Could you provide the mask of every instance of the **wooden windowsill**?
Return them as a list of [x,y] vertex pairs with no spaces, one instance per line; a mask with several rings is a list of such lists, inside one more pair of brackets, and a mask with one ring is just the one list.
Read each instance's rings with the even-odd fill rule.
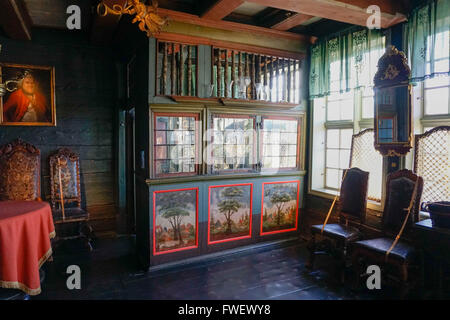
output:
[[228,106],[247,106],[268,107],[276,108],[291,109],[301,104],[298,103],[278,102],[274,102],[262,100],[246,100],[242,99],[224,98],[220,98],[220,102],[221,101],[223,105]]
[[284,172],[279,172],[273,173],[265,172],[257,173],[235,174],[208,175],[188,176],[185,177],[167,178],[146,179],[146,183],[150,186],[154,185],[158,185],[190,182],[211,181],[219,180],[242,179],[250,178],[273,177],[301,176],[306,176],[306,171],[286,171]]
[[[333,200],[336,195],[337,193],[338,195],[338,191],[326,189],[321,189],[311,190],[307,193],[309,194],[331,200]],[[383,212],[381,203],[375,201],[369,200],[367,202],[367,208],[374,211]]]
[[277,102],[266,101],[264,100],[252,100],[229,98],[221,98],[213,97],[205,98],[193,96],[187,96],[171,95],[165,96],[160,94],[159,97],[165,97],[170,99],[175,102],[182,103],[210,104],[213,104],[227,106],[239,106],[271,108],[293,109],[301,104],[299,103]]

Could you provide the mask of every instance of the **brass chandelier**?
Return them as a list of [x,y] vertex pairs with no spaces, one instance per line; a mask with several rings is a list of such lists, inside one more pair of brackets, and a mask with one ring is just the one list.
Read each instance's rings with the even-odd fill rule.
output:
[[112,8],[111,8],[102,1],[97,5],[97,12],[99,16],[105,16],[109,14],[116,15],[124,15],[122,14],[136,15],[132,21],[132,23],[140,22],[138,25],[140,30],[146,32],[147,36],[150,37],[157,35],[161,30],[168,22],[168,19],[162,17],[157,14],[158,3],[154,0],[152,1],[152,5],[147,5],[143,3],[138,0],[128,0],[124,6],[118,4],[114,4]]

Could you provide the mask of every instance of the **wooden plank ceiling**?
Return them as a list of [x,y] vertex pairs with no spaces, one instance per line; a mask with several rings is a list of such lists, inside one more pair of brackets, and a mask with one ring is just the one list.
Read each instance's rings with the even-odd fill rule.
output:
[[[283,35],[303,35],[307,37],[318,37],[352,25],[358,25],[365,26],[369,15],[366,11],[369,5],[378,5],[382,12],[381,19],[382,27],[386,28],[406,20],[406,15],[411,8],[411,2],[417,0],[246,0],[159,0],[160,13],[173,20],[184,22],[189,20],[194,24],[226,29],[237,29],[242,28],[243,31],[253,30],[259,32],[278,32]],[[75,2],[72,0],[0,0],[1,7],[6,9],[0,11],[0,27],[7,36],[18,39],[31,39],[32,35],[31,27],[41,27],[62,29],[66,27],[66,8]],[[90,33],[91,41],[98,43],[108,43],[116,35],[120,17],[98,17],[95,8],[99,0],[79,0],[75,1],[82,9],[82,31]],[[104,0],[108,5],[119,4],[124,4],[127,0]]]

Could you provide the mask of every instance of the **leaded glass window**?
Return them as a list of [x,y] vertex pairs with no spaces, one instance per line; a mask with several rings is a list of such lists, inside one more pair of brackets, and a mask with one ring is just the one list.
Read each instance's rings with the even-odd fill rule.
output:
[[155,113],[154,118],[154,169],[156,177],[175,175],[189,175],[196,174],[198,170],[196,163],[198,126],[198,114],[157,113]]
[[298,142],[299,123],[298,119],[292,118],[279,118],[272,117],[268,118],[264,118],[262,128],[262,169],[292,169],[297,168],[298,150],[299,143]]
[[256,143],[255,120],[255,116],[237,115],[224,115],[214,114],[212,117],[213,131],[211,157],[212,172],[216,173],[224,171],[252,171],[256,162],[255,156],[256,150]]

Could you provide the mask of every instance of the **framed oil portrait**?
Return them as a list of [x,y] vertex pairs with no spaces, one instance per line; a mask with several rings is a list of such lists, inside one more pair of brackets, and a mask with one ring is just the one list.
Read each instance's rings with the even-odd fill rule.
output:
[[54,76],[54,68],[46,66],[23,65],[7,63],[0,63],[0,81],[3,85],[2,90],[4,94],[0,99],[0,125],[9,126],[56,126]]

